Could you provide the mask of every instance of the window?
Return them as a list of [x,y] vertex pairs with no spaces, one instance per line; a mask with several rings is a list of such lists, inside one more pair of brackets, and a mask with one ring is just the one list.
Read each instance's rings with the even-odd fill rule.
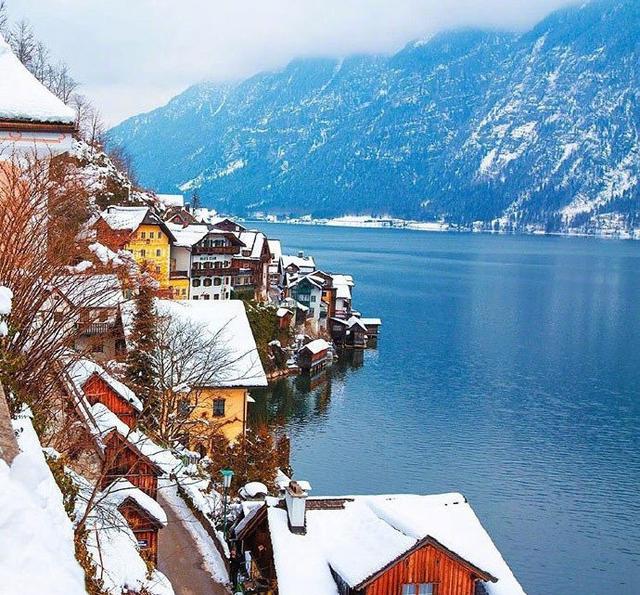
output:
[[316,296],[314,295],[310,297],[310,302],[316,302]]
[[156,257],[160,257],[161,255],[161,251],[162,250],[158,249],[156,251]]
[[104,347],[103,343],[97,343],[92,345],[91,350],[94,353],[103,353],[104,351]]
[[145,233],[144,231],[140,233],[140,237],[141,239],[145,239],[146,237],[146,231]]
[[210,300],[210,295],[208,294],[204,294],[203,297],[204,300]]
[[219,294],[215,294],[214,296],[214,300],[219,300]]
[[142,258],[146,257],[146,251],[145,249],[141,249],[140,251],[140,255]]
[[218,398],[213,400],[213,415],[216,416],[224,416],[225,414],[225,399]]
[[401,595],[435,595],[435,583],[420,583],[418,584],[403,584],[402,586]]
[[198,300],[200,298],[196,295],[195,295],[191,298],[194,300]]
[[157,232],[157,237],[158,239],[162,239],[163,235],[162,237],[162,232],[160,231]]
[[178,414],[183,417],[185,417],[189,415],[191,409],[190,404],[188,399],[180,399],[178,403]]
[[205,278],[203,284],[205,287],[209,287],[212,286],[212,279],[210,278]]
[[214,285],[216,286],[220,286],[222,282],[222,280],[220,278],[216,277],[213,281]]
[[149,236],[152,240],[154,237],[154,232],[150,232],[149,235]]
[[149,546],[148,541],[147,539],[140,538],[138,539],[137,540],[138,546],[142,549],[144,549],[148,547]]
[[195,287],[200,287],[201,284],[201,280],[199,278],[196,278],[192,279],[192,286]]
[[161,270],[162,269],[158,266],[155,267],[156,274],[160,274]]

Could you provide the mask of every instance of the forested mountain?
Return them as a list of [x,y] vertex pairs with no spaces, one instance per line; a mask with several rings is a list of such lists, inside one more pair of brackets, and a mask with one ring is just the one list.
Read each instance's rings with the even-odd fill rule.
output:
[[131,118],[109,131],[109,143],[125,148],[132,156],[141,182],[161,191],[196,190],[209,205],[230,213],[262,212],[297,215],[386,214],[423,220],[440,219],[465,223],[481,220],[495,226],[520,227],[531,223],[553,229],[597,225],[614,220],[624,226],[634,226],[639,213],[638,182],[640,171],[640,3],[636,0],[597,0],[552,14],[529,32],[518,34],[470,30],[449,32],[409,45],[394,56],[354,56],[344,59],[300,59],[278,72],[263,73],[236,84],[219,85],[212,83],[195,85],[157,110]]

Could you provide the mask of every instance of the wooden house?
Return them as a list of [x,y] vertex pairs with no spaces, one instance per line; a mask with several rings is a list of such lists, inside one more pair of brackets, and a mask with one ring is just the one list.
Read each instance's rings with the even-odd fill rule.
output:
[[347,322],[347,330],[344,344],[348,347],[362,349],[366,347],[368,338],[367,332],[367,328],[363,322],[359,318],[352,316]]
[[308,275],[295,277],[287,285],[285,289],[288,296],[297,302],[308,308],[307,319],[313,333],[317,333],[320,329],[320,322],[323,317],[323,312],[326,317],[327,310],[323,306],[322,297],[324,280],[320,277],[316,277],[314,273]]
[[68,371],[70,379],[85,396],[90,407],[99,402],[109,409],[129,428],[135,428],[137,424],[137,419],[143,408],[142,404],[133,391],[110,375],[98,364],[86,358],[82,358],[70,364]]
[[246,231],[246,228],[232,219],[225,217],[213,217],[206,222],[213,228],[224,231],[231,232],[238,234]]
[[158,548],[158,531],[167,525],[167,517],[160,505],[153,499],[137,488],[126,479],[117,479],[103,489],[103,497],[108,505],[113,505],[124,518],[135,536],[141,556],[147,561],[157,564]]
[[319,595],[499,595],[525,595],[523,590],[463,496],[456,494],[426,496],[402,495],[335,498],[310,498],[309,487],[301,482],[291,482],[285,487],[283,497],[254,508],[236,525],[235,530],[241,564],[237,580],[255,593],[289,595],[310,592]]
[[313,375],[325,368],[330,362],[329,347],[331,346],[323,339],[317,339],[308,343],[301,348],[297,355],[297,363],[301,370],[306,374]]
[[267,239],[264,233],[254,230],[248,231],[244,230],[236,234],[243,246],[239,254],[235,255],[232,262],[232,267],[237,270],[233,283],[234,292],[238,295],[246,294],[259,301],[267,301],[269,285],[269,265],[271,258],[271,253]]

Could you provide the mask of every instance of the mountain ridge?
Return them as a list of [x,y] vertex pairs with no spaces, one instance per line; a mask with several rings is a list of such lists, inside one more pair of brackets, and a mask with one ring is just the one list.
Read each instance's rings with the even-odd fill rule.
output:
[[465,224],[478,220],[493,228],[519,229],[531,224],[551,231],[609,225],[632,228],[640,221],[638,191],[640,172],[640,7],[632,0],[596,0],[553,13],[523,34],[467,29],[440,33],[421,43],[411,43],[392,56],[296,59],[279,71],[260,73],[237,83],[222,85],[207,83],[192,86],[159,109],[129,119],[109,131],[109,143],[124,147],[132,156],[141,181],[159,190],[198,191],[210,206],[238,215],[259,211],[283,215],[339,216],[345,214],[390,215],[421,220],[441,220]]

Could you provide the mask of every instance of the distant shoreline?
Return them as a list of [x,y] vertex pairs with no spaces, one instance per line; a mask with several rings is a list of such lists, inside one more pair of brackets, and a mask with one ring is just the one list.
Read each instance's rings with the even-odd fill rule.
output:
[[342,219],[313,219],[309,220],[297,219],[246,218],[242,221],[256,224],[267,223],[293,225],[371,229],[403,230],[438,233],[459,233],[501,235],[543,236],[592,238],[608,240],[640,240],[640,228],[632,231],[622,230],[596,230],[592,232],[578,231],[561,231],[547,232],[543,230],[533,228],[529,230],[500,230],[486,229],[478,226],[470,228],[459,228],[446,223],[430,222],[424,222],[396,219],[379,219],[371,218],[340,220]]

